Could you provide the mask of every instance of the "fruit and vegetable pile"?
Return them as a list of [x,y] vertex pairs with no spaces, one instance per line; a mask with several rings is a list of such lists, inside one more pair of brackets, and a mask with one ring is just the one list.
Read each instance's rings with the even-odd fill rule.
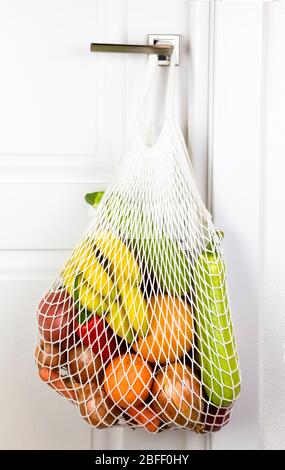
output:
[[[225,268],[220,250],[221,234],[213,233],[213,239],[199,244],[191,250],[184,249],[181,241],[170,238],[161,230],[158,238],[153,222],[149,223],[151,237],[127,237],[105,221],[87,231],[64,265],[56,281],[40,301],[37,314],[39,340],[35,353],[40,378],[57,392],[77,406],[81,415],[91,425],[100,428],[127,424],[133,427],[143,427],[152,433],[171,428],[187,428],[199,433],[217,431],[229,421],[233,404],[240,392],[240,374],[227,293]],[[87,201],[96,206],[103,195],[95,193],[87,196]]]

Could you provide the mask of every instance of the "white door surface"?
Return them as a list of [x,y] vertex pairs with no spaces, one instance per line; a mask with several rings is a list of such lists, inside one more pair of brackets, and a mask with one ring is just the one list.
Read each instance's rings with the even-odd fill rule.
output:
[[[285,2],[248,2],[169,0],[0,0],[0,260],[0,289],[1,321],[0,336],[1,398],[0,449],[172,449],[283,448],[285,443],[284,284],[284,225],[282,193],[284,168],[284,96]],[[139,430],[121,429],[94,432],[79,418],[77,410],[39,381],[33,359],[36,336],[35,311],[38,300],[47,289],[58,269],[90,221],[90,213],[84,199],[85,192],[105,189],[116,169],[128,131],[135,114],[143,81],[146,57],[89,53],[90,42],[144,43],[148,33],[180,34],[182,38],[181,61],[177,91],[179,121],[188,144],[195,173],[204,201],[210,204],[216,226],[225,231],[225,242],[232,307],[243,376],[243,389],[230,423],[221,431],[206,439],[189,431],[169,431],[153,436]]]

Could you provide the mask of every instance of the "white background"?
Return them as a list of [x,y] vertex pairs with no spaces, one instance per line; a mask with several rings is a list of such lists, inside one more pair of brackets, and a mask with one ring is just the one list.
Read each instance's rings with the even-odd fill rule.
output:
[[[0,447],[12,449],[133,448],[285,448],[285,344],[284,225],[285,91],[285,2],[239,1],[131,0],[0,0],[0,277],[1,326],[0,330],[1,392]],[[209,440],[185,431],[167,432],[153,438],[142,431],[116,430],[91,432],[87,424],[80,421],[75,409],[38,381],[33,361],[33,352],[36,340],[35,305],[91,218],[83,198],[85,192],[105,188],[116,169],[128,130],[134,116],[142,84],[146,58],[139,56],[96,55],[89,52],[89,42],[114,42],[145,43],[147,33],[178,33],[182,35],[182,54],[177,93],[179,119],[190,150],[195,172],[204,200],[212,193],[212,211],[217,227],[226,231],[225,242],[233,312],[243,375],[242,395],[234,411],[231,423]]]

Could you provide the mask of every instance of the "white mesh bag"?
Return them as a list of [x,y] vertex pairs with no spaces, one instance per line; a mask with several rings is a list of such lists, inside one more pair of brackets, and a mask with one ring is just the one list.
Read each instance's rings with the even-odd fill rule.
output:
[[202,433],[219,430],[229,420],[232,407],[240,392],[240,377],[237,353],[229,305],[221,233],[217,232],[198,192],[185,143],[174,116],[174,86],[175,68],[172,60],[169,70],[166,94],[166,108],[164,121],[156,137],[148,100],[154,77],[158,73],[157,57],[150,56],[141,107],[117,173],[104,194],[96,210],[92,223],[63,266],[54,282],[39,304],[37,314],[39,337],[35,357],[41,379],[56,391],[76,405],[81,415],[92,426],[103,428],[119,425],[142,427],[153,433],[166,429],[187,428]]

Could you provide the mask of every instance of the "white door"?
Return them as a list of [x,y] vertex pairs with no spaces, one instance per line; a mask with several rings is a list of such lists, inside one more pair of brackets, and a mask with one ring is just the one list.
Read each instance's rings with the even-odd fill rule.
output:
[[[261,413],[260,391],[265,389],[265,424],[271,429],[269,398],[271,377],[258,374],[261,369],[260,308],[261,283],[259,274],[261,253],[260,222],[261,181],[258,175],[263,162],[260,151],[264,48],[272,21],[278,23],[278,7],[284,15],[284,7],[275,5],[273,14],[262,2],[200,2],[183,0],[31,0],[0,0],[0,157],[1,207],[0,252],[1,325],[0,332],[1,381],[1,402],[0,447],[4,449],[100,449],[143,448],[152,449],[256,448],[260,445]],[[179,119],[189,147],[198,184],[205,203],[210,194],[215,222],[226,232],[225,243],[233,308],[244,379],[243,392],[229,426],[209,439],[187,431],[165,432],[153,437],[140,430],[118,429],[94,432],[79,419],[77,411],[38,380],[33,360],[36,337],[35,312],[37,301],[47,289],[57,270],[90,221],[90,214],[84,200],[85,192],[104,189],[115,170],[139,99],[146,57],[96,54],[89,53],[89,42],[145,43],[147,33],[177,33],[182,35],[181,65],[179,69]],[[267,432],[264,445],[274,447]],[[284,404],[279,409],[285,418]]]

